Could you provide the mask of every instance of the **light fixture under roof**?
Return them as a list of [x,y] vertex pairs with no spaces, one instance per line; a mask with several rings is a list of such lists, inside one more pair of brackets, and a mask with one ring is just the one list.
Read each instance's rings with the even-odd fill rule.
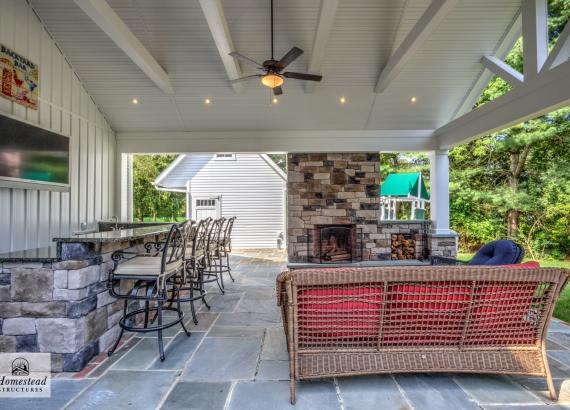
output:
[[262,84],[272,89],[278,87],[282,85],[284,81],[283,77],[277,74],[270,72],[265,75],[262,76],[261,79]]
[[346,97],[342,96],[339,98],[339,102],[342,104],[345,104],[346,102]]
[[411,102],[414,103],[417,101],[417,97],[416,96],[412,96],[410,99]]
[[132,104],[137,105],[139,102],[140,101],[136,98],[133,98],[132,100]]
[[205,98],[204,103],[204,104],[209,105],[210,105],[212,101],[211,100],[210,98]]
[[278,101],[277,97],[273,97],[272,99],[272,103],[275,104],[279,103],[278,102]]

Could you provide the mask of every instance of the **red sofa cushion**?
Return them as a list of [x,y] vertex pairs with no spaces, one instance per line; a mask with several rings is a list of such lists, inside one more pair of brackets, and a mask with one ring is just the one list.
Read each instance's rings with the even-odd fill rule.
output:
[[323,342],[337,341],[341,343],[377,343],[378,337],[378,326],[380,319],[383,288],[381,283],[376,286],[355,284],[341,287],[324,287],[326,286],[300,288],[297,295],[299,330],[299,341],[301,345],[308,345],[315,346]]
[[527,262],[515,264],[503,265],[503,267],[540,267],[540,266],[539,262],[535,261],[527,261]]
[[537,289],[536,283],[528,282],[498,282],[488,285],[479,285],[474,291],[473,306],[464,344],[533,344],[536,336],[537,323],[533,322],[532,304],[534,295]]
[[451,283],[447,282],[437,283],[431,284],[399,284],[393,285],[388,288],[386,311],[382,335],[382,341],[384,345],[408,346],[438,344],[454,344],[460,341],[470,299],[471,290],[468,283],[462,282]]

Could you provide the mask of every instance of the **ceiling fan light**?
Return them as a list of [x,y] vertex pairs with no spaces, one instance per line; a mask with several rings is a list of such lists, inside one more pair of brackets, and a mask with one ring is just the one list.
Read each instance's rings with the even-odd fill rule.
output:
[[281,86],[283,84],[284,80],[282,76],[273,73],[269,73],[265,75],[261,78],[261,80],[262,84],[270,88],[273,88]]

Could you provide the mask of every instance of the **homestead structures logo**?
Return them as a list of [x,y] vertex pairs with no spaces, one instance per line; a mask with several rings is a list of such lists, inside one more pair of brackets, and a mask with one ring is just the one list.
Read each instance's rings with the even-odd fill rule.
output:
[[23,398],[30,398],[51,397],[51,390],[50,355],[43,353],[20,353],[12,354],[0,354],[0,397]]
[[20,357],[15,359],[12,363],[12,375],[15,376],[29,376],[29,362],[25,359]]

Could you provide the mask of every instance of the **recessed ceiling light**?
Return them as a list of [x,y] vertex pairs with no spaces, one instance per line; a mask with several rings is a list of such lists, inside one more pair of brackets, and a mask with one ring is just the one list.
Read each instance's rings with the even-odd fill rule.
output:
[[414,103],[417,101],[417,97],[416,96],[412,96],[410,99],[411,102]]
[[278,101],[277,97],[273,97],[272,99],[272,103],[275,104],[279,103],[278,102]]
[[342,104],[346,103],[346,97],[342,96],[339,98],[339,102]]
[[211,104],[211,102],[212,102],[210,98],[205,98],[204,103],[207,105]]
[[133,98],[132,100],[132,104],[136,104],[135,105],[139,103],[139,100],[137,98]]

